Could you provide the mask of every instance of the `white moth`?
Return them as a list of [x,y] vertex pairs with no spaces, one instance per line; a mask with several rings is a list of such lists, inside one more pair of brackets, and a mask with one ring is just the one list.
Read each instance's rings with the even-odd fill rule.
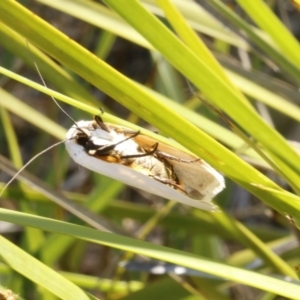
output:
[[159,143],[153,139],[127,128],[103,122],[99,116],[95,116],[94,121],[79,121],[69,129],[66,136],[67,140],[65,144],[69,154],[76,163],[88,169],[115,179],[120,181],[126,184],[162,197],[176,201],[194,207],[206,210],[214,210],[215,207],[210,200],[225,188],[224,177],[202,160],[194,157],[189,154],[175,148],[162,143]]

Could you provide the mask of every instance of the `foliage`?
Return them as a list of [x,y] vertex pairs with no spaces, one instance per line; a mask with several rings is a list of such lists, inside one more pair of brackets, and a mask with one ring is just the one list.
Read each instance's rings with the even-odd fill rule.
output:
[[[76,181],[70,171],[68,157],[62,148],[56,148],[40,157],[19,176],[23,183],[18,186],[10,185],[1,198],[0,220],[23,226],[22,238],[14,244],[1,236],[1,275],[10,289],[33,299],[94,299],[101,293],[101,297],[125,299],[152,299],[156,297],[174,299],[243,299],[231,297],[229,291],[237,291],[240,283],[252,288],[243,287],[243,292],[270,298],[280,295],[287,298],[300,299],[300,289],[294,267],[297,263],[297,254],[290,249],[278,254],[275,250],[296,242],[288,227],[293,226],[296,232],[300,219],[299,184],[300,160],[295,143],[290,143],[272,124],[270,120],[279,128],[298,125],[300,113],[297,87],[300,80],[299,44],[274,13],[263,1],[237,1],[244,11],[244,19],[219,0],[201,1],[202,6],[193,1],[143,0],[104,0],[106,6],[91,1],[39,0],[44,5],[72,16],[74,21],[83,20],[82,33],[78,35],[78,28],[71,31],[79,39],[82,46],[35,14],[16,1],[0,1],[0,42],[5,54],[0,71],[4,76],[0,100],[2,128],[0,143],[6,146],[11,160],[18,169],[22,164],[21,152],[41,151],[50,135],[62,141],[66,131],[61,124],[69,124],[49,98],[39,104],[26,104],[22,98],[18,99],[11,93],[9,77],[66,103],[74,108],[70,115],[99,114],[99,107],[105,107],[104,121],[140,130],[145,134],[180,148],[184,147],[206,161],[226,176],[227,188],[216,200],[220,207],[220,212],[210,213],[159,201],[149,206],[142,195],[125,188],[121,183],[93,174],[93,178]],[[144,77],[146,81],[140,84],[110,66],[119,38],[126,39],[131,46],[150,54],[152,68]],[[254,196],[260,213],[265,210],[276,212],[282,231],[254,222],[240,222],[228,213],[235,188],[234,181]],[[176,275],[164,276],[154,282],[142,272],[130,272],[117,262],[131,259],[133,254],[179,265],[203,272],[201,277],[190,276],[184,280]],[[19,75],[22,69],[14,72],[19,58],[31,68],[36,62],[45,80],[53,85],[60,94]],[[95,260],[103,266],[89,276],[84,275],[80,264],[89,257],[91,243],[106,246],[97,248],[104,256]],[[78,187],[78,193],[61,193],[55,188],[63,182],[67,184],[72,179],[72,188]],[[22,128],[15,130],[13,117],[9,112],[32,124],[37,130],[23,122]],[[139,127],[140,118],[156,127],[160,135]],[[200,92],[188,99],[184,89],[192,89],[187,80]],[[102,97],[102,105],[91,86],[96,87],[111,98]],[[13,173],[14,169],[2,158],[0,167]],[[251,213],[252,207],[241,199],[241,208]],[[263,260],[250,271],[249,264],[259,259]],[[217,20],[216,15],[226,24],[227,29]],[[230,244],[238,245],[239,250],[231,249]],[[131,112],[126,113],[114,100]],[[236,49],[240,63],[232,54]],[[83,180],[90,187],[80,187]],[[125,117],[126,121],[107,112]],[[248,18],[252,19],[259,29],[253,26]],[[163,246],[153,243],[157,238]],[[294,281],[285,281],[285,275]],[[272,72],[276,66],[280,72]]]

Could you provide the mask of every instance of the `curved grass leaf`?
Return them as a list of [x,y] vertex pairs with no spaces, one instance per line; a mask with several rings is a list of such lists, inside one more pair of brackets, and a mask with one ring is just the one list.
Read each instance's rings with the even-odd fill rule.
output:
[[[172,263],[179,264],[186,267],[205,272],[231,280],[248,285],[286,297],[297,299],[299,294],[300,288],[298,285],[263,275],[233,267],[223,264],[207,260],[192,254],[181,251],[168,248],[129,238],[102,232],[72,224],[57,221],[35,216],[28,215],[3,209],[0,209],[0,218],[8,222],[14,222],[24,226],[29,226],[66,235],[71,236],[88,241],[112,247],[118,249],[143,255]],[[33,258],[28,257],[27,261],[29,260],[31,264],[31,268],[27,271],[33,271],[38,274],[43,266],[39,261],[35,262]],[[9,251],[11,247],[16,248],[13,244],[9,248],[8,241],[6,248],[0,249],[0,254],[4,259],[10,257]],[[10,262],[10,265],[20,271],[19,267],[22,267],[22,260],[18,260],[13,266]],[[57,289],[61,289],[61,286],[55,286],[53,292]],[[32,267],[33,262],[35,268]],[[51,269],[48,270],[53,272]]]

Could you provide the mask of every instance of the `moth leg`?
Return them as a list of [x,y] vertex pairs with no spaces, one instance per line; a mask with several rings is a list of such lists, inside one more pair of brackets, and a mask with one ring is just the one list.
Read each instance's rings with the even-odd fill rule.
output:
[[175,190],[178,189],[187,195],[188,195],[187,191],[183,188],[177,183],[173,180],[165,178],[160,178],[162,177],[150,175],[150,177],[164,184],[172,186]]
[[137,136],[137,135],[141,133],[138,131],[132,135],[128,137],[123,140],[113,144],[101,146],[100,146],[96,148],[93,144],[93,148],[89,149],[88,154],[92,156],[109,156],[116,146],[124,142]]
[[[127,155],[121,156],[121,160],[122,159],[137,158],[146,156],[150,156],[157,152],[158,144],[159,143],[157,143],[153,145],[151,150],[145,153],[139,154]],[[144,150],[146,151],[145,148]]]
[[188,163],[192,163],[202,160],[199,158],[192,160],[182,159],[177,157],[161,151],[156,151],[156,155],[163,158],[171,160],[174,160],[179,162]]
[[131,135],[135,133],[136,131],[128,129],[120,128],[114,128],[114,130],[117,134],[118,133],[126,135]]

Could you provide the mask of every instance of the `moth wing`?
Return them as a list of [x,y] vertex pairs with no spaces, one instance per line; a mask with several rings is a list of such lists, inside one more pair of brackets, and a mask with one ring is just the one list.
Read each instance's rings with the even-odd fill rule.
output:
[[[171,199],[189,206],[205,210],[212,211],[217,208],[209,201],[196,201],[169,186],[158,181],[136,170],[120,164],[107,162],[89,155],[85,151],[83,147],[77,144],[75,140],[68,140],[65,144],[69,154],[76,163],[86,168],[109,177],[120,181],[126,184],[134,187],[162,197],[164,198]],[[71,132],[67,134],[71,137]]]
[[201,200],[207,200],[211,199],[224,189],[225,185],[223,176],[215,170],[202,160],[195,162],[190,163],[186,163],[175,161],[168,161],[173,164],[174,170],[179,179],[182,183],[184,188],[187,192],[190,197],[194,199]]
[[[200,159],[196,161],[197,157],[173,147],[159,142],[158,150],[166,154],[165,158],[173,167],[175,173],[190,197],[196,200],[207,201],[211,199],[217,194],[225,188],[224,177],[204,161]],[[135,139],[140,146],[146,148],[150,148],[157,142],[153,139],[144,135],[138,135]],[[173,159],[169,159],[166,155],[170,155],[180,160]],[[179,159],[191,161],[192,162],[183,162]]]

